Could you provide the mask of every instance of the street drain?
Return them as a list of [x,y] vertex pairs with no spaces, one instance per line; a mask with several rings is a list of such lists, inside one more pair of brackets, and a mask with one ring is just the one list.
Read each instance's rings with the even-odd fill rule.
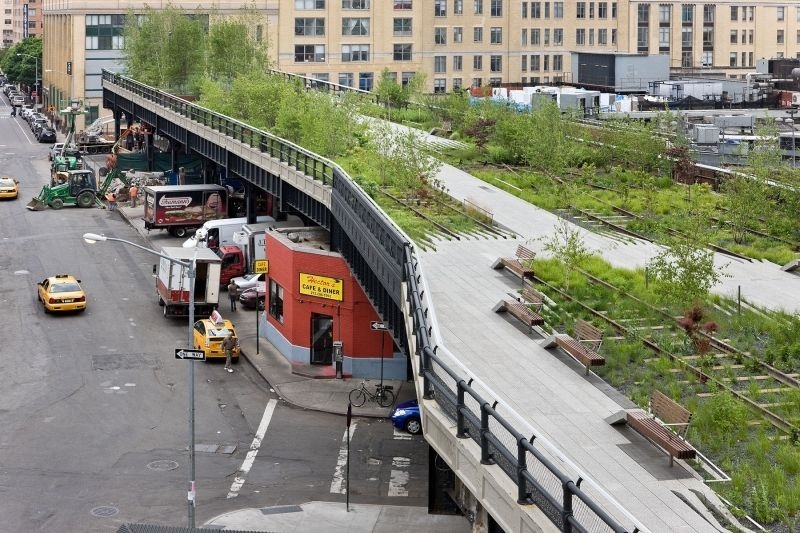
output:
[[176,461],[168,460],[157,460],[147,464],[147,468],[156,471],[168,471],[172,470],[177,469],[179,465]]
[[119,513],[119,509],[115,507],[109,506],[100,506],[92,509],[91,514],[96,517],[113,517]]

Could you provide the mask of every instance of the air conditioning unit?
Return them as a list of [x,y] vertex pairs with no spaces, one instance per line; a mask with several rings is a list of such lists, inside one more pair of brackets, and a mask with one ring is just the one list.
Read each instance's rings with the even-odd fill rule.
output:
[[792,92],[791,103],[792,106],[796,107],[800,107],[800,92]]

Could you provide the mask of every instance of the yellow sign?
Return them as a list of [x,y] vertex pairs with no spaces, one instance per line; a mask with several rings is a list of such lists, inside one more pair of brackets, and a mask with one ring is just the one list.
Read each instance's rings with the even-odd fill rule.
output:
[[343,300],[343,280],[310,274],[300,273],[300,294],[312,296],[339,301]]
[[254,260],[254,271],[256,274],[269,273],[269,260]]

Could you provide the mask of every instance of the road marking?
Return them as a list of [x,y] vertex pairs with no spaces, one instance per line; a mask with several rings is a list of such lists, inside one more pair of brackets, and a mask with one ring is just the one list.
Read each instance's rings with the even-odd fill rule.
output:
[[400,430],[396,428],[394,428],[393,439],[398,440],[413,440],[413,436],[407,432],[403,430]]
[[275,399],[270,399],[266,407],[261,421],[245,459],[234,480],[226,499],[235,498],[245,482],[245,479],[254,462],[274,412],[277,402]]
[[390,475],[388,497],[408,497],[408,492],[407,487],[409,479],[409,474],[408,470],[411,463],[410,459],[405,457],[394,457],[392,461],[392,465],[396,469],[392,469]]
[[357,426],[357,422],[352,422],[350,428],[345,430],[340,448],[336,466],[330,489],[330,493],[342,494],[346,494],[347,490],[344,477],[347,461],[347,451],[348,429],[350,430],[350,439],[352,440],[353,435]]

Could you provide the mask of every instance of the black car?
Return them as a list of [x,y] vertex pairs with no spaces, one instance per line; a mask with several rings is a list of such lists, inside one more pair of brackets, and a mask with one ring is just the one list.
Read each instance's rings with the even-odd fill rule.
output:
[[56,142],[57,138],[55,130],[51,128],[42,128],[38,136],[38,141],[41,143],[52,143]]

